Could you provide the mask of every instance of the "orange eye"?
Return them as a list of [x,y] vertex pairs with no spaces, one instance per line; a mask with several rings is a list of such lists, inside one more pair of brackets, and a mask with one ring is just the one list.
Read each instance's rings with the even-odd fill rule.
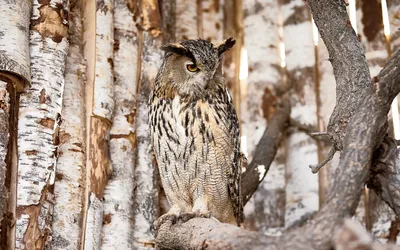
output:
[[193,72],[195,72],[199,70],[197,66],[194,64],[187,64],[187,66],[186,66],[188,71]]

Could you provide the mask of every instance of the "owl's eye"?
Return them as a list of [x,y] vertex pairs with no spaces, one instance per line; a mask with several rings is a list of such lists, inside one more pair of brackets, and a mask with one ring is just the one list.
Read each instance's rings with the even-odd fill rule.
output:
[[195,72],[199,70],[197,66],[194,64],[187,64],[186,66],[188,71],[193,72]]

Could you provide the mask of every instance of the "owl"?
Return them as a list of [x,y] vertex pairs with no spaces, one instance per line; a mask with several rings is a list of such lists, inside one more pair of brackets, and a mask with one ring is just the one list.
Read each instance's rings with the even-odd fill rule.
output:
[[222,55],[235,44],[235,40],[230,38],[216,45],[203,39],[189,40],[164,46],[161,49],[166,52],[163,62],[158,72],[153,90],[149,99],[149,119],[151,139],[158,166],[163,188],[171,208],[168,213],[160,217],[155,224],[160,225],[165,219],[178,218],[185,215],[206,216],[211,216],[221,222],[240,225],[243,218],[243,209],[240,184],[242,155],[240,151],[240,135],[238,119],[222,73]]

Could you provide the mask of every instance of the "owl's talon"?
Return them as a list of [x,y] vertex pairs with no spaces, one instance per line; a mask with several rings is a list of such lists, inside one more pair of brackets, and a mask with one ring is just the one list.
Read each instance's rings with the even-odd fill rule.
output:
[[162,224],[169,220],[171,223],[171,225],[176,224],[178,216],[174,214],[165,214],[161,216],[153,223],[152,227],[151,225],[151,230],[155,231],[159,231],[158,230]]
[[207,211],[209,212],[189,212],[181,214],[178,216],[178,220],[184,223],[190,220],[190,219],[197,218],[210,218],[211,216],[211,212]]

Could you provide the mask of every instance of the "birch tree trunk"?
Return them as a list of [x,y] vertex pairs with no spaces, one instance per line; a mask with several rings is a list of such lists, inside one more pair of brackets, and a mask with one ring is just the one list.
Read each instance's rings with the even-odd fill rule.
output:
[[200,31],[199,26],[202,27],[200,24],[201,18],[198,14],[198,12],[201,14],[201,8],[199,12],[198,10],[198,6],[201,0],[196,0],[197,4],[195,4],[193,0],[176,0],[175,22],[176,32],[175,38],[178,43],[183,40],[192,39],[197,39],[198,37],[202,37],[201,33],[202,29]]
[[159,216],[159,199],[158,195],[159,191],[158,174],[157,168],[154,163],[148,120],[148,106],[147,106],[149,95],[154,83],[157,72],[162,60],[162,53],[159,49],[162,43],[160,12],[158,3],[150,0],[143,0],[141,6],[143,20],[142,25],[144,29],[139,36],[139,43],[141,47],[138,53],[141,57],[141,64],[140,81],[138,85],[137,110],[136,121],[137,154],[135,174],[135,179],[136,187],[135,191],[134,232],[133,236],[135,241],[133,246],[137,249],[146,249],[149,247],[154,247],[154,238],[150,229],[153,223]]
[[[244,43],[248,53],[248,60],[249,72],[247,82],[247,90],[242,88],[243,100],[247,100],[241,103],[241,116],[244,122],[242,124],[242,134],[247,138],[241,142],[246,144],[249,162],[251,161],[255,147],[262,135],[267,125],[267,121],[275,111],[275,105],[278,99],[277,94],[277,88],[281,87],[281,70],[280,66],[281,60],[279,56],[279,47],[278,20],[269,13],[279,13],[278,1],[265,1],[261,3],[257,1],[246,1],[243,6],[244,10]],[[257,230],[265,233],[267,229],[280,228],[284,226],[284,204],[285,200],[284,185],[284,161],[283,155],[284,151],[280,149],[263,183],[258,189],[244,209],[246,218],[244,226],[252,230]],[[259,166],[260,177],[262,177],[266,169],[264,165]]]
[[224,0],[201,0],[202,14],[202,38],[206,40],[210,41],[214,43],[222,41],[223,37],[223,27],[224,11],[223,13]]
[[84,211],[88,213],[84,215],[84,249],[100,249],[101,245],[101,229],[103,221],[103,206],[104,190],[108,180],[112,173],[111,163],[109,157],[109,149],[108,144],[111,125],[113,117],[114,107],[113,61],[114,26],[113,24],[114,0],[103,0],[99,1],[87,0],[84,3],[84,39],[85,43],[84,54],[87,61],[87,80],[85,90],[86,122],[86,142],[87,190]]
[[86,160],[85,113],[84,98],[85,70],[83,54],[82,17],[82,0],[72,0],[70,12],[69,45],[65,73],[65,84],[62,113],[63,120],[60,127],[59,138],[59,156],[56,170],[54,190],[54,215],[52,225],[52,238],[51,249],[62,249],[75,250],[81,247],[82,226],[83,220],[82,216],[86,182]]
[[20,0],[18,1],[12,1],[2,0],[0,3],[0,12],[2,16],[2,23],[0,26],[0,132],[0,219],[0,246],[11,249],[15,248],[16,193],[17,171],[17,136],[16,132],[18,108],[19,104],[17,93],[23,91],[25,85],[29,85],[30,79],[29,38],[29,26],[31,7],[31,1]]
[[132,249],[133,245],[134,223],[133,219],[134,207],[134,163],[137,157],[134,155],[135,141],[135,126],[136,92],[137,87],[138,69],[138,34],[137,23],[133,20],[139,20],[138,6],[134,5],[128,6],[127,2],[122,0],[115,0],[114,28],[114,73],[115,77],[114,90],[114,96],[115,104],[113,122],[110,133],[110,155],[113,171],[104,193],[104,218],[102,232],[102,249]]
[[54,201],[54,189],[55,171],[58,152],[57,147],[59,143],[58,131],[61,120],[61,112],[64,83],[64,72],[68,47],[67,37],[68,33],[67,6],[61,1],[55,1],[44,2],[33,1],[30,36],[30,51],[32,78],[31,87],[21,94],[19,114],[18,137],[18,178],[16,236],[16,249],[41,249],[48,245],[51,234],[51,225]]
[[[315,82],[315,74],[314,69],[315,61],[311,18],[308,9],[303,1],[299,0],[293,0],[289,1],[285,1],[282,7],[284,40],[286,52],[286,65],[288,81],[288,85],[291,90],[290,99],[292,106],[291,118],[300,123],[315,126],[317,125],[316,115]],[[288,228],[302,223],[314,213],[318,210],[318,176],[312,174],[308,167],[310,164],[314,164],[318,162],[317,148],[315,141],[307,134],[294,130],[287,139],[287,148],[288,152],[286,164],[286,175],[287,179],[286,188],[286,198],[285,227]],[[297,39],[293,39],[293,34],[297,34]]]
[[389,17],[390,27],[390,46],[391,54],[392,54],[397,51],[400,47],[400,29],[399,31],[400,23],[400,1],[398,0],[387,0],[388,13]]
[[224,53],[224,76],[229,90],[232,96],[233,102],[240,122],[241,118],[240,113],[241,113],[240,102],[241,104],[240,87],[240,73],[241,55],[241,51],[243,44],[243,16],[242,1],[238,0],[232,1],[225,1],[222,8],[224,13],[223,16],[223,39],[227,38],[232,37],[236,40],[235,46],[229,51]]

